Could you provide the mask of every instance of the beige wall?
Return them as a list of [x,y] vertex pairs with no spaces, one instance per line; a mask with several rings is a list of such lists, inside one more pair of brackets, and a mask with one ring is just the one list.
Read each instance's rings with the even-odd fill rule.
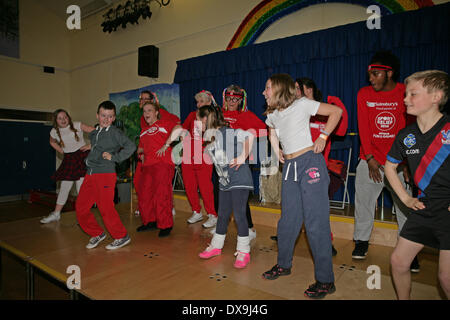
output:
[[[2,73],[0,80],[0,107],[11,107],[34,110],[53,110],[57,107],[67,108],[74,119],[94,124],[96,108],[101,101],[107,99],[109,93],[133,89],[156,83],[172,83],[176,68],[176,61],[188,58],[224,50],[243,19],[261,0],[171,0],[169,6],[160,8],[156,2],[152,2],[151,7],[154,16],[149,20],[141,20],[137,26],[130,25],[111,34],[103,33],[100,26],[103,12],[82,20],[80,31],[67,31],[64,14],[58,17],[42,7],[34,0],[20,0],[20,35],[21,59],[12,59],[0,56],[0,69]],[[311,6],[291,14],[273,23],[258,39],[257,43],[354,22],[365,20],[368,16],[364,7],[354,5],[333,3]],[[159,78],[153,79],[137,76],[138,47],[150,44],[159,46]],[[45,74],[39,65],[49,65],[57,68],[56,74]],[[448,2],[439,0],[434,3]]]
[[[53,110],[57,107],[70,108],[70,58],[69,45],[70,41],[66,28],[57,27],[61,20],[43,8],[34,0],[19,0],[20,43],[20,58],[16,59],[0,56],[0,68],[1,72],[0,83],[0,107],[30,110],[38,110],[42,111]],[[56,68],[55,74],[48,74],[43,72],[43,65],[52,66]]]
[[[160,8],[157,4],[152,4],[153,15],[150,21],[142,21],[139,26],[131,26],[111,34],[104,34],[99,26],[102,20],[101,14],[83,21],[82,30],[71,35],[71,61],[72,65],[71,82],[71,103],[73,116],[86,122],[93,118],[92,112],[101,100],[107,99],[109,93],[137,88],[155,83],[172,83],[176,68],[176,61],[188,58],[224,50],[244,18],[261,0],[244,1],[240,0],[223,1],[219,0],[192,0],[188,1],[172,0],[169,6]],[[261,42],[366,19],[365,8],[352,5],[328,4],[314,6],[291,14],[277,21],[262,34],[258,42]],[[137,47],[151,44],[156,45],[159,49],[159,79],[151,79],[137,75]]]

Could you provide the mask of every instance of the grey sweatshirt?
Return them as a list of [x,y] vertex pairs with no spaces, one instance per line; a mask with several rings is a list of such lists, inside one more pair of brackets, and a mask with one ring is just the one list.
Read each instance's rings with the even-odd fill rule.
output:
[[[130,157],[136,149],[135,144],[119,129],[114,126],[110,126],[106,128],[102,128],[99,126],[88,135],[91,142],[91,150],[85,161],[87,166],[87,174],[102,173],[115,173],[115,164],[123,161]],[[102,155],[104,151],[111,154],[112,156],[111,160],[103,159]]]

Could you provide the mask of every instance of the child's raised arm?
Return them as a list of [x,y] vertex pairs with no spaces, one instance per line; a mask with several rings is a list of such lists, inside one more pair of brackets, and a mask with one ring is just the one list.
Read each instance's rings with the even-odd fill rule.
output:
[[386,160],[384,171],[387,178],[391,186],[397,195],[400,199],[406,206],[415,210],[424,209],[425,206],[419,199],[411,197],[407,192],[403,186],[397,174],[397,166],[399,165],[388,160]]
[[278,137],[276,133],[276,129],[269,127],[269,140],[270,142],[275,155],[277,156],[277,160],[281,162],[282,163],[284,163],[284,158],[282,152],[279,147],[279,141]]
[[328,119],[325,125],[324,129],[325,133],[323,133],[318,137],[314,143],[314,152],[319,153],[323,151],[325,147],[327,138],[334,130],[338,124],[341,118],[343,111],[342,109],[336,106],[326,103],[320,103],[319,108],[317,112],[318,115],[328,116]]
[[95,128],[91,126],[83,124],[82,122],[80,125],[81,130],[84,132],[89,133],[93,131],[94,129],[95,131]]
[[57,141],[57,140],[51,137],[50,138],[49,142],[52,147],[58,152],[62,154],[64,154],[64,151],[63,150]]
[[243,149],[241,154],[237,157],[231,160],[229,167],[231,168],[236,167],[236,171],[243,164],[244,164],[252,149],[254,139],[254,135],[250,133],[248,133],[247,137],[244,142],[243,145]]

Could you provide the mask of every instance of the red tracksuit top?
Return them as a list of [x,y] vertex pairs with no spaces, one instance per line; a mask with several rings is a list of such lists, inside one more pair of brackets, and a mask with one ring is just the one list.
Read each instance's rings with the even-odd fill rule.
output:
[[171,154],[172,148],[168,148],[165,153],[163,157],[158,157],[156,153],[166,142],[172,130],[177,124],[174,122],[163,119],[160,119],[150,126],[147,123],[147,127],[141,131],[139,147],[144,149],[144,161],[142,165],[145,167],[157,163],[162,162],[167,163],[173,165]]
[[[256,137],[260,137],[268,135],[266,124],[260,119],[252,112],[248,110],[244,112],[238,111],[239,110],[234,111],[230,111],[222,108],[223,115],[225,120],[229,123],[230,127],[234,129],[241,129],[246,131],[253,128],[256,132]],[[260,133],[260,129],[263,129]]]
[[360,140],[361,144],[360,151],[360,158],[365,160],[367,154],[372,154],[381,165],[385,165],[386,157],[398,132],[405,127],[406,119],[406,109],[404,103],[405,85],[401,83],[397,83],[395,88],[390,91],[382,91],[376,92],[371,86],[367,86],[360,89],[357,96],[357,114]]

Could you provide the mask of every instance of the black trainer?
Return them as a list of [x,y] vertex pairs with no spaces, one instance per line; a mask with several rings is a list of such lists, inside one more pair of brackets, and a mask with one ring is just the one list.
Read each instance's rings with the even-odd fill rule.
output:
[[333,245],[332,246],[332,256],[336,256],[337,255],[337,251]]
[[324,298],[327,294],[331,294],[335,292],[336,290],[334,283],[322,283],[318,281],[317,282],[309,286],[309,288],[304,292],[305,296],[314,299],[320,299]]
[[420,271],[420,267],[417,255],[412,262],[410,267],[410,271],[413,273],[419,273]]
[[280,276],[288,275],[291,274],[291,268],[282,268],[277,264],[271,269],[263,273],[263,278],[270,280],[274,280],[278,278]]
[[361,259],[359,260],[365,259],[367,255],[369,242],[367,241],[365,241],[355,240],[355,248],[352,253],[352,258],[355,259]]
[[156,222],[149,222],[148,224],[144,225],[142,225],[136,229],[137,232],[141,232],[153,230],[157,229]]
[[158,236],[161,237],[165,237],[169,236],[172,229],[170,226],[170,228],[162,229],[161,228]]

